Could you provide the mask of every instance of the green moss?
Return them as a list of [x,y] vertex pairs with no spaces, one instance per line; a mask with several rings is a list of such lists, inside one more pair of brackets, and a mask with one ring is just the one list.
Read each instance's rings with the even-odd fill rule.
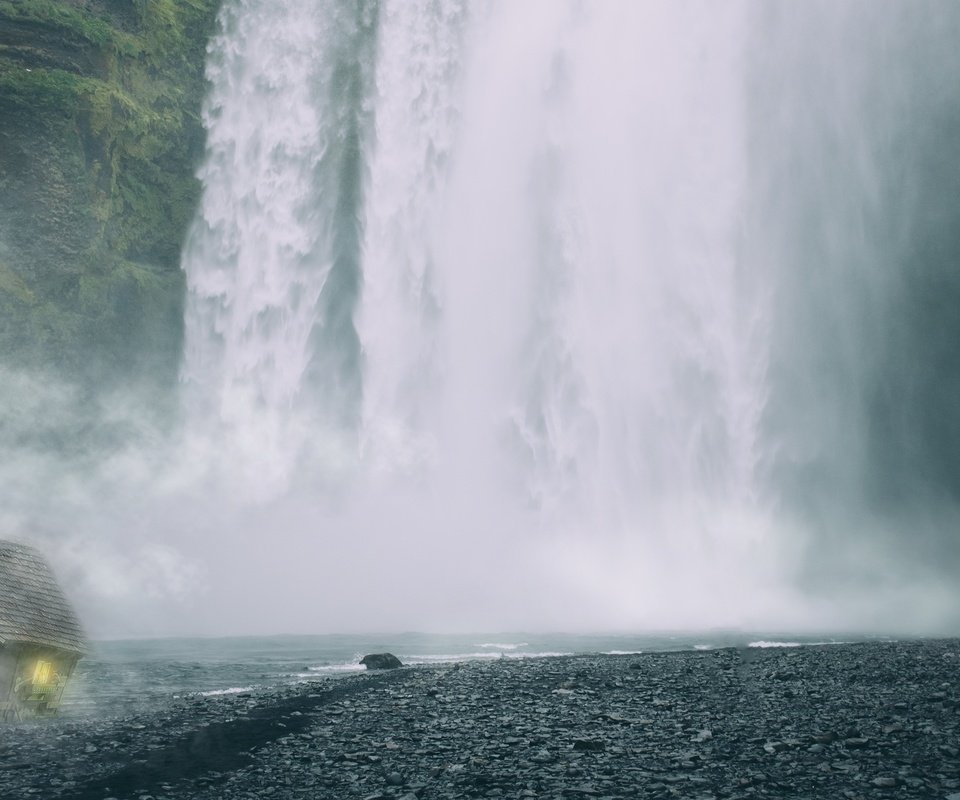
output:
[[183,281],[179,266],[179,250],[200,193],[194,171],[202,151],[203,133],[199,119],[205,49],[219,0],[92,0],[81,5],[63,0],[0,0],[0,29],[12,32],[0,49],[0,233],[0,255],[0,359],[45,361],[97,381],[119,366],[144,361],[168,373],[158,378],[169,382],[179,355]]
[[0,293],[5,293],[12,296],[23,305],[33,305],[37,302],[33,293],[20,276],[15,273],[8,267],[0,262]]
[[31,69],[15,64],[0,62],[0,95],[6,103],[26,108],[52,109],[68,116],[76,113],[80,98],[90,81],[78,75],[58,69]]
[[162,277],[152,270],[150,266],[124,260],[117,260],[109,265],[107,269],[85,272],[80,280],[79,291],[79,306],[85,317],[94,318],[105,316],[114,317],[124,309],[117,307],[116,301],[119,294],[132,293],[142,303],[149,300],[150,295],[163,287]]
[[0,17],[15,22],[35,24],[71,38],[78,39],[99,47],[108,47],[129,55],[136,55],[140,48],[138,40],[126,33],[117,29],[106,20],[82,8],[55,0],[0,0]]

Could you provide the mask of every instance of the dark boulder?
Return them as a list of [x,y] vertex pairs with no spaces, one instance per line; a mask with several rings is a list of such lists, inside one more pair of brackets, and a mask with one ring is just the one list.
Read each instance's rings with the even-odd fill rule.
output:
[[369,654],[364,656],[360,661],[361,664],[366,666],[367,670],[378,669],[395,669],[403,666],[402,662],[395,656],[390,653],[380,653],[378,654]]
[[606,746],[604,740],[594,739],[576,739],[573,744],[573,749],[576,751],[597,752],[601,752],[605,750]]

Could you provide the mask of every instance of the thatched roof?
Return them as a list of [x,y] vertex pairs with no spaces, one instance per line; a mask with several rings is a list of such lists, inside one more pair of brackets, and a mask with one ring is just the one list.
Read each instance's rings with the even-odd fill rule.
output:
[[56,581],[51,569],[39,552],[27,545],[0,540],[0,644],[18,642],[42,645],[79,653],[86,652],[87,646],[86,639],[77,617]]

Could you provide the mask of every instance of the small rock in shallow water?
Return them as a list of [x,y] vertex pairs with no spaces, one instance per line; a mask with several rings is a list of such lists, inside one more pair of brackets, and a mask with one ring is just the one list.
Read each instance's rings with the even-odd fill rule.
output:
[[365,666],[368,670],[385,669],[395,669],[403,666],[402,662],[394,655],[390,653],[379,653],[375,654],[368,654],[362,657],[359,663]]

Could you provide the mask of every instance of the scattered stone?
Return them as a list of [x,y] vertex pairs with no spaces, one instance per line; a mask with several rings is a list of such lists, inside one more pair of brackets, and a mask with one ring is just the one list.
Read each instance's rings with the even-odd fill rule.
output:
[[893,733],[900,732],[904,730],[904,726],[899,723],[896,723],[883,726],[881,730],[886,735]]
[[578,751],[595,752],[605,751],[606,747],[605,741],[592,739],[579,739],[574,741],[573,749]]
[[882,776],[873,779],[870,783],[879,788],[893,788],[899,785],[899,781],[895,777]]
[[[957,642],[925,641],[755,651],[747,662],[734,650],[645,654],[641,671],[631,670],[629,658],[590,656],[470,663],[457,670],[443,665],[315,680],[298,686],[223,696],[178,698],[149,712],[97,717],[62,717],[45,724],[0,726],[0,797],[64,800],[151,796],[161,800],[319,800],[325,798],[376,800],[597,797],[624,800],[791,797],[819,800],[889,796],[904,800],[960,800],[960,766],[951,752],[960,749],[960,719],[950,703],[930,700],[946,681],[956,687],[955,661],[938,656],[944,649],[957,650]],[[790,672],[791,699],[774,674]],[[569,686],[574,695],[552,693]]]
[[621,715],[616,713],[602,713],[595,716],[600,720],[621,725],[632,725],[632,720],[628,719]]
[[858,737],[845,738],[843,742],[844,746],[849,749],[861,749],[866,747],[870,744],[868,738]]

